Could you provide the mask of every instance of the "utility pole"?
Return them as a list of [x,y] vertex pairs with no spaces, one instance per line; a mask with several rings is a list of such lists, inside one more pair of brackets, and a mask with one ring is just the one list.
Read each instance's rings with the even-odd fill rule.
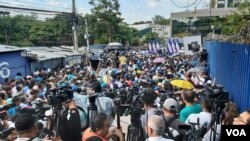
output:
[[87,47],[85,51],[85,55],[86,61],[87,62],[88,57],[87,59],[89,47],[89,40],[88,29],[88,25],[86,17],[86,13],[84,17],[85,23],[85,33],[86,31],[85,37],[87,45]]
[[77,36],[76,21],[76,11],[75,4],[75,0],[72,0],[72,18],[73,24],[72,28],[73,32],[73,38],[74,50],[77,51],[78,51],[78,40]]
[[210,17],[210,23],[211,21],[212,9],[212,0],[210,0],[209,9],[209,17],[210,15],[209,19]]
[[[6,23],[5,32],[5,36],[6,44],[7,46],[9,42],[7,41],[9,41],[8,38],[8,30],[7,32],[8,28],[7,27],[8,25]],[[1,13],[4,18],[6,16],[4,15],[9,15],[10,13],[11,12],[1,11],[0,10],[0,15]]]

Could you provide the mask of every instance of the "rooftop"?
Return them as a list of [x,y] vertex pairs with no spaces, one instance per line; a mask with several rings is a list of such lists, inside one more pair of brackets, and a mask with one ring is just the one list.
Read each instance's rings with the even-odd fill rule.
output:
[[0,52],[6,52],[21,51],[25,51],[27,52],[27,56],[31,57],[35,57],[36,60],[41,61],[50,59],[61,58],[65,57],[70,56],[82,55],[84,53],[82,52],[77,52],[73,50],[73,47],[59,46],[61,47],[23,47],[21,48],[13,46],[1,45],[0,46]]

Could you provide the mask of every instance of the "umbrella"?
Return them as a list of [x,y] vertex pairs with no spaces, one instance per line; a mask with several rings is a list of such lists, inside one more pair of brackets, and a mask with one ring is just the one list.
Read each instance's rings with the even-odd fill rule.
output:
[[194,88],[193,84],[185,80],[172,80],[170,83],[174,86],[176,86],[180,88],[187,89],[193,89]]
[[113,50],[118,49],[125,49],[125,48],[121,43],[113,42],[111,43],[109,43],[106,47],[105,49],[115,49]]
[[165,59],[163,58],[157,57],[159,58],[156,58],[152,61],[155,63],[165,63]]

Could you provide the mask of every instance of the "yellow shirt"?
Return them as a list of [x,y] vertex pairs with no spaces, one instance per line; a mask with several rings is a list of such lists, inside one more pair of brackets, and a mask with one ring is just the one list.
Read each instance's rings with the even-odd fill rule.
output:
[[120,58],[119,56],[119,61],[121,65],[126,64],[127,64],[127,58],[125,56],[121,56]]

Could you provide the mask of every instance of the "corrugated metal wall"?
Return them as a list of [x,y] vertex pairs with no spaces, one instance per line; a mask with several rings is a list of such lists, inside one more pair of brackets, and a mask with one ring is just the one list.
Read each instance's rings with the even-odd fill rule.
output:
[[22,76],[26,76],[26,75],[30,74],[30,68],[28,60],[26,57],[21,57],[20,51],[16,51],[18,52],[11,52],[1,53],[0,56],[0,83],[4,81],[2,80],[7,77],[14,78],[18,72],[22,73]]
[[224,85],[225,89],[230,92],[230,96],[239,106],[241,111],[245,110],[249,108],[250,108],[250,46],[248,45],[243,45],[228,43],[206,41],[205,44],[206,49],[207,47],[208,55],[208,62],[210,65],[210,75],[214,78],[215,78],[217,84],[221,84]]
[[31,73],[32,73],[39,70],[39,69],[44,67],[46,66],[47,68],[51,68],[53,69],[57,67],[63,66],[63,58],[54,58],[56,59],[51,59],[47,60],[34,62],[30,62],[31,69]]
[[71,64],[82,63],[83,59],[82,61],[83,58],[82,55],[78,55],[74,56],[68,56],[64,58],[64,65],[66,65],[66,63]]

